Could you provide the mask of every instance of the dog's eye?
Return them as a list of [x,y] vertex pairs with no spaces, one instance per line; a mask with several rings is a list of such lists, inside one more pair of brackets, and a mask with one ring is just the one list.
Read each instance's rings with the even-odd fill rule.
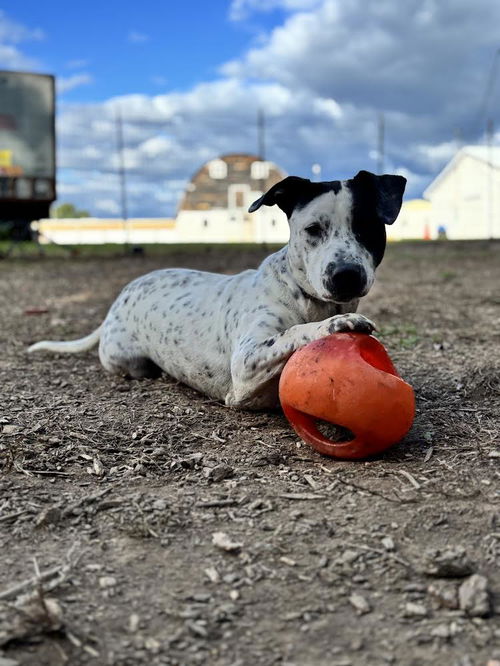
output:
[[318,223],[314,223],[305,228],[305,230],[307,234],[313,237],[318,237],[322,235],[322,228],[320,224]]

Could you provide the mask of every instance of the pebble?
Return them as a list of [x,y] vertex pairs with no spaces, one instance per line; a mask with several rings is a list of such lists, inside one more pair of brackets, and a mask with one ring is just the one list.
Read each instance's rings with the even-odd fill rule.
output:
[[351,604],[359,614],[365,614],[371,612],[371,607],[367,600],[364,597],[357,593],[353,593],[349,598],[349,601]]
[[428,611],[424,605],[412,602],[407,602],[405,606],[405,611],[404,615],[407,617],[425,617],[428,615]]
[[458,594],[458,588],[454,583],[443,581],[437,581],[428,586],[427,593],[436,603],[439,608],[446,608],[454,610],[459,609]]
[[424,573],[433,576],[446,578],[453,577],[464,577],[473,573],[475,567],[462,546],[453,546],[444,550],[430,549],[424,555]]
[[355,561],[359,557],[359,553],[357,551],[351,550],[347,550],[339,557],[340,561],[346,564],[350,564]]
[[107,588],[115,586],[117,582],[115,577],[111,576],[103,576],[99,578],[99,586],[104,589]]
[[451,636],[450,627],[446,624],[440,624],[433,628],[431,632],[432,636],[440,638],[447,639]]
[[132,613],[129,617],[129,628],[130,632],[135,633],[137,630],[139,626],[140,618],[138,614],[136,613]]
[[219,531],[212,534],[212,543],[217,547],[222,550],[229,552],[236,552],[242,549],[242,544],[238,542],[233,541],[225,532]]
[[144,642],[144,646],[148,651],[154,653],[152,654],[157,654],[160,652],[161,644],[159,641],[152,637],[147,637]]
[[203,472],[204,476],[210,480],[216,483],[233,476],[234,472],[234,468],[224,464],[220,464],[214,467],[204,467]]
[[204,571],[204,572],[208,578],[212,583],[219,583],[221,579],[221,577],[219,573],[215,567],[207,567]]
[[460,609],[464,611],[471,617],[483,617],[489,614],[490,610],[490,604],[487,579],[483,576],[476,574],[471,576],[461,584],[458,592]]

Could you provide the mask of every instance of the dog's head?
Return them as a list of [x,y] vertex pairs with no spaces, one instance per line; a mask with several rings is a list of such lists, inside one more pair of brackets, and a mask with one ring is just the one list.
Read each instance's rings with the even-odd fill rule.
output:
[[249,208],[250,213],[265,205],[270,206],[277,204],[286,214],[290,223],[289,263],[295,279],[305,293],[319,300],[345,303],[366,295],[374,282],[375,270],[382,260],[385,251],[386,239],[385,224],[393,224],[400,211],[406,181],[405,177],[394,175],[375,175],[366,171],[360,171],[354,178],[344,181],[314,182],[298,177],[288,177],[275,185]]

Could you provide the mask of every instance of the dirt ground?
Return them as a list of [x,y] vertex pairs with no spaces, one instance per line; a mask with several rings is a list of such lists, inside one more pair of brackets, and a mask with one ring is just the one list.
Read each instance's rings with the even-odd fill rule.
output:
[[[244,413],[230,410],[167,378],[140,382],[106,376],[94,352],[76,356],[26,355],[26,346],[40,338],[78,338],[98,325],[121,286],[137,275],[164,266],[189,266],[230,272],[257,265],[265,253],[262,249],[220,248],[152,256],[26,260],[16,257],[0,262],[0,666],[62,664],[260,666],[363,666],[444,664],[451,666],[498,666],[500,658],[500,353],[500,244],[392,244],[371,293],[359,309],[378,323],[381,338],[402,374],[417,390],[417,415],[413,429],[403,442],[373,461],[341,462],[323,457],[299,441],[281,413]],[[227,551],[212,542],[216,532],[227,534]],[[49,312],[29,315],[27,309],[42,307]]]

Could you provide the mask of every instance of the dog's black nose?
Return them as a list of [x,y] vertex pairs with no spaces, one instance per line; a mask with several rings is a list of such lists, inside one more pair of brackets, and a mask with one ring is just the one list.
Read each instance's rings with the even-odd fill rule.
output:
[[347,302],[363,295],[366,288],[367,280],[366,270],[358,264],[352,263],[346,263],[338,264],[332,263],[327,266],[326,272],[327,276],[324,280],[325,287],[335,300],[342,302]]

